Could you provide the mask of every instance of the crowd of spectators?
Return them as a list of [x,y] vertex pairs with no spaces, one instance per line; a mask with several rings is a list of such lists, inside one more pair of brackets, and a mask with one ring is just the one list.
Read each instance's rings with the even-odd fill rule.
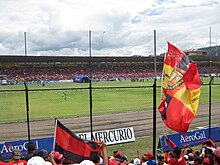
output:
[[[85,159],[81,162],[76,163],[65,160],[65,158],[62,154],[57,151],[52,150],[49,154],[45,149],[37,150],[35,147],[34,143],[30,142],[28,145],[28,151],[27,155],[23,156],[17,148],[13,149],[10,161],[6,162],[4,161],[0,161],[0,165],[61,165],[66,164],[95,165],[104,164],[113,165],[167,165],[165,164],[172,165],[220,165],[220,147],[216,147],[213,141],[209,140],[209,139],[204,142],[201,147],[200,151],[194,151],[190,146],[186,146],[186,147],[182,149],[176,146],[174,142],[172,141],[165,135],[164,137],[166,142],[166,149],[167,149],[165,153],[161,153],[155,156],[151,152],[147,152],[143,154],[137,153],[137,157],[129,159],[122,151],[115,151],[110,155],[108,155],[107,150],[105,143],[102,143],[101,148],[101,153],[96,158],[92,160],[88,159],[88,160]],[[168,151],[168,144],[174,149]]]
[[74,76],[85,75],[83,76],[88,76],[92,75],[92,79],[97,80],[107,80],[113,78],[124,79],[139,78],[143,78],[152,77],[154,72],[153,70],[153,66],[143,65],[137,65],[121,66],[115,65],[117,66],[107,65],[94,65],[90,66],[86,65],[80,65],[78,66],[62,66],[34,67],[30,66],[26,67],[19,67],[1,68],[0,73],[0,75],[4,75],[7,79],[8,81],[13,82],[23,82],[24,80],[29,81],[36,81],[47,80],[51,81],[64,80],[69,80],[73,79]]
[[[112,78],[125,79],[149,78],[154,76],[154,66],[153,64],[147,65],[136,65],[138,64],[130,65],[110,65],[104,64],[106,65],[93,65],[89,66],[89,65],[66,66],[26,66],[15,67],[5,68],[1,68],[0,73],[0,75],[4,75],[6,76],[8,81],[17,82],[23,82],[24,80],[29,81],[33,81],[48,80],[52,81],[61,80],[69,80],[73,78],[74,76],[85,75],[89,76],[92,75],[92,79],[97,81],[102,80],[107,80]],[[160,75],[161,74],[162,66],[158,65],[158,75]]]
[[[0,75],[5,77],[7,81],[16,83],[25,81],[34,82],[39,82],[43,80],[53,81],[64,80],[72,80],[76,76],[82,75],[87,76],[91,75],[93,80],[98,81],[104,81],[108,80],[112,78],[117,78],[122,80],[125,79],[148,79],[154,77],[154,64],[147,64],[113,65],[109,64],[99,65],[91,65],[91,66],[84,64],[85,65],[69,66],[30,66],[25,66],[5,68],[0,68]],[[200,74],[210,73],[210,66],[198,64],[198,69]],[[216,74],[220,73],[220,67],[215,65],[211,66],[211,72],[216,73]],[[156,70],[157,71],[156,76],[160,77],[162,73],[162,64],[158,64]]]

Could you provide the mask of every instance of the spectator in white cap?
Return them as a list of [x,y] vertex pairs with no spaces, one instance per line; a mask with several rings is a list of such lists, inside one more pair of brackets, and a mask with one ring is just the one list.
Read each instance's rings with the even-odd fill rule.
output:
[[95,165],[92,161],[88,160],[84,160],[79,164],[82,165]]
[[27,165],[46,165],[45,161],[42,157],[38,156],[33,156],[32,158],[28,160]]

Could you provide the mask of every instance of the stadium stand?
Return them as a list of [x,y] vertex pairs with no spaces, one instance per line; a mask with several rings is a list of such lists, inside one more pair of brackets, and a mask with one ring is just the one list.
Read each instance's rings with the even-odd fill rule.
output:
[[[112,78],[137,80],[142,79],[146,79],[150,78],[154,76],[154,58],[152,57],[98,57],[92,57],[91,60],[87,57],[46,57],[44,56],[40,57],[30,56],[26,57],[22,56],[0,56],[0,75],[4,75],[2,79],[6,79],[10,84],[22,82],[25,80],[34,83],[40,83],[42,80],[47,81],[72,80],[74,76],[86,75],[89,76],[91,75],[93,81],[107,81]],[[220,72],[220,61],[219,57],[212,58],[212,63],[209,62],[209,57],[194,56],[193,59],[198,65],[198,69],[200,74],[213,74],[218,75]],[[163,57],[159,56],[157,59],[157,76],[161,76],[162,69],[163,63]]]

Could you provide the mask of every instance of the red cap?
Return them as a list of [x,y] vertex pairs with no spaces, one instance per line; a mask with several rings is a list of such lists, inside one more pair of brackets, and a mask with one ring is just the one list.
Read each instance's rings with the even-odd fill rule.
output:
[[64,156],[58,152],[55,152],[54,154],[54,158],[60,159]]
[[114,155],[118,155],[122,157],[123,155],[123,153],[122,152],[118,152]]
[[210,162],[208,158],[204,158],[203,160],[203,164],[204,163],[210,164]]
[[151,159],[152,158],[155,156],[150,152],[148,152],[147,151],[146,156]]
[[204,140],[203,145],[205,144],[210,147],[214,147],[215,145],[213,141],[209,139],[205,141]]

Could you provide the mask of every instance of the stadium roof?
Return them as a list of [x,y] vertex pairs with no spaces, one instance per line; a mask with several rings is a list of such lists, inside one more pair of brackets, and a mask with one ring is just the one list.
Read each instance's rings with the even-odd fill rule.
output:
[[[89,61],[94,62],[145,62],[143,61],[150,62],[154,62],[154,56],[147,56],[149,57],[143,56],[117,57],[116,56],[108,57],[91,57],[91,60],[90,57],[78,56],[28,56],[8,55],[0,55],[0,61],[1,63],[14,62],[91,62]],[[194,57],[190,57],[193,61],[198,62],[208,62],[210,61],[210,57],[208,56],[192,56]],[[216,62],[220,62],[220,56],[212,56],[211,59],[211,61]],[[158,62],[163,62],[163,56],[157,56],[156,58]]]
[[[93,57],[92,56],[90,60],[90,57],[76,56],[37,56],[21,56],[4,55],[0,56],[0,61],[3,62],[42,62],[88,62],[91,60],[91,62],[134,62],[153,61],[154,58],[152,57],[137,56],[125,57]],[[158,57],[156,58],[160,58],[161,61],[162,59],[162,57]]]

